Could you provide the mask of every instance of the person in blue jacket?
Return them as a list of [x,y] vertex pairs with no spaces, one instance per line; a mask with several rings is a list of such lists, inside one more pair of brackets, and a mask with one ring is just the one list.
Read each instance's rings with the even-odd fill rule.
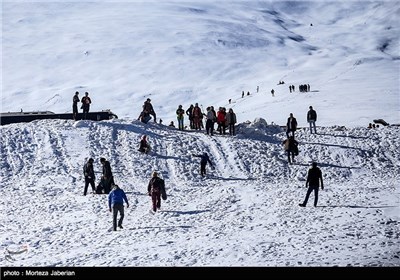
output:
[[109,211],[114,213],[113,214],[113,230],[116,231],[117,229],[117,219],[118,211],[120,214],[120,218],[118,221],[118,227],[122,229],[122,224],[124,217],[124,207],[123,202],[125,201],[127,205],[128,208],[129,206],[128,200],[125,193],[118,185],[114,185],[112,191],[109,193],[108,197]]
[[208,162],[213,168],[213,165],[207,153],[205,152],[201,155],[192,155],[195,157],[199,157],[201,158],[200,165],[201,168],[200,169],[201,176],[203,176],[203,178],[206,174],[206,166]]

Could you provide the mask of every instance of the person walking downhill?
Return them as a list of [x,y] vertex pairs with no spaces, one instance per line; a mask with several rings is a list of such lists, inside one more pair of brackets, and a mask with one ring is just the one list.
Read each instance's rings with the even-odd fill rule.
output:
[[152,177],[149,182],[147,187],[148,195],[151,197],[152,201],[152,213],[154,213],[161,208],[161,199],[163,192],[165,195],[165,183],[163,179],[159,177],[157,172],[155,170],[152,174]]
[[306,184],[306,188],[308,185],[308,188],[305,199],[303,203],[299,204],[299,206],[304,207],[306,207],[309,197],[312,191],[314,191],[314,207],[317,207],[318,199],[319,183],[321,183],[321,189],[324,190],[323,180],[322,175],[321,169],[317,167],[317,163],[313,161],[312,166],[313,167],[309,169]]
[[[129,207],[129,203],[126,195],[124,191],[117,185],[113,185],[113,189],[111,191],[108,196],[109,211],[113,213],[113,230],[116,231],[117,229],[117,224],[119,228],[123,229],[122,223],[124,218],[124,207],[123,202],[125,201],[127,208]],[[120,217],[117,223],[117,219],[118,213],[119,211]]]
[[77,119],[78,113],[78,102],[80,102],[79,95],[78,97],[79,93],[80,92],[76,91],[74,96],[73,97],[73,104],[72,109],[73,107],[73,118],[76,122]]
[[182,109],[182,105],[179,105],[177,110],[176,111],[177,118],[178,124],[178,129],[180,130],[184,130],[184,119],[185,111],[186,110]]
[[89,158],[89,159],[86,164],[85,164],[83,169],[85,178],[84,195],[85,196],[86,196],[89,184],[91,185],[93,193],[95,193],[95,175],[93,167],[93,162],[94,162],[93,158]]
[[314,133],[317,134],[316,130],[316,126],[315,123],[317,119],[317,114],[315,110],[314,110],[312,106],[309,106],[309,110],[307,114],[307,121],[309,124],[310,128],[310,132],[311,134],[313,133],[313,129],[311,128],[314,128]]

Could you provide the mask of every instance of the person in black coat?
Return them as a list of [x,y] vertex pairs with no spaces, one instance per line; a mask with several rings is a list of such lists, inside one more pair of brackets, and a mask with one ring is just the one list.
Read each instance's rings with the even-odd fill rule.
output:
[[80,102],[79,95],[78,97],[79,93],[80,92],[76,91],[74,96],[73,97],[73,107],[72,105],[73,111],[73,119],[76,120],[77,120],[78,110],[78,102]]
[[143,111],[147,111],[152,117],[153,115],[154,122],[157,122],[156,118],[156,114],[154,110],[152,103],[151,105],[151,100],[152,99],[148,98],[147,99],[144,103],[143,107]]
[[287,129],[286,133],[288,138],[290,137],[288,136],[293,136],[294,139],[295,134],[296,129],[297,131],[297,121],[295,117],[294,118],[293,113],[290,113],[290,115],[288,119],[287,118],[287,123],[286,125]]
[[114,183],[113,174],[111,169],[110,162],[108,161],[104,158],[100,158],[100,161],[103,166],[102,173],[101,184],[104,190],[104,191],[105,194],[109,194],[111,190],[111,187]]
[[199,157],[201,158],[200,165],[201,168],[200,169],[201,176],[203,176],[203,178],[206,174],[206,166],[208,162],[213,168],[213,165],[207,153],[204,152],[202,155],[192,155],[195,157]]
[[87,92],[85,92],[85,96],[81,99],[83,112],[83,118],[86,119],[87,119],[87,114],[89,113],[91,101],[91,99],[88,95],[90,94]]
[[321,170],[317,167],[317,163],[313,161],[312,166],[312,167],[313,168],[309,169],[306,183],[306,188],[308,185],[308,188],[305,199],[303,203],[302,203],[298,205],[305,208],[309,198],[309,197],[312,191],[314,191],[314,207],[317,207],[318,198],[319,184],[320,182],[322,191],[324,188],[322,174]]
[[95,192],[95,175],[93,167],[93,162],[94,162],[93,158],[90,158],[86,164],[85,164],[83,169],[84,173],[85,180],[84,195],[85,196],[86,196],[89,183],[91,185],[93,193]]
[[316,135],[316,127],[315,123],[317,119],[317,114],[315,110],[314,110],[312,106],[309,106],[309,110],[307,114],[307,122],[309,123],[311,135],[313,133],[313,129],[314,127],[314,132]]
[[187,114],[189,119],[190,125],[190,129],[194,129],[194,121],[192,112],[194,107],[192,103],[189,108],[186,111],[186,116]]

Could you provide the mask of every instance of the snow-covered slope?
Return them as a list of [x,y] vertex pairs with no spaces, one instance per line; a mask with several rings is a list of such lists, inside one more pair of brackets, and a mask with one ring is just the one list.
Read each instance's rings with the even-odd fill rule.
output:
[[[300,143],[300,153],[294,165],[288,165],[281,144],[286,134],[279,127],[267,126],[261,121],[239,125],[237,136],[206,136],[204,132],[184,131],[152,123],[145,125],[137,121],[112,120],[99,122],[43,120],[25,124],[10,125],[1,127],[2,226],[0,227],[1,249],[29,245],[29,251],[17,256],[15,261],[8,262],[5,256],[0,256],[1,264],[10,266],[296,266],[398,266],[400,229],[399,214],[399,127],[387,127],[371,130],[364,128],[320,127],[318,135],[310,135],[306,129],[298,131],[297,138]],[[127,193],[131,206],[127,208],[123,231],[112,232],[112,215],[108,210],[107,195],[83,195],[82,165],[89,156],[95,158],[95,171],[101,172],[100,156],[110,160],[116,181]],[[313,195],[306,208],[299,207],[305,196],[305,178],[312,159],[318,162],[324,175],[325,190],[320,191],[319,208],[312,207]],[[161,212],[150,215],[151,203],[147,193],[147,185],[153,170],[158,170],[166,181],[168,199],[162,202]],[[208,175],[203,179],[199,173],[199,159],[191,155],[208,152],[216,170],[207,167]],[[141,134],[147,134],[154,151],[149,155],[142,155],[137,150]]]

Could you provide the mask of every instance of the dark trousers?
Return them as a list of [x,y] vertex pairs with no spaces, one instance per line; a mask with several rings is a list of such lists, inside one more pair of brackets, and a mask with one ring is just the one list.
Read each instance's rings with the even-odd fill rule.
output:
[[208,119],[206,122],[206,128],[207,134],[209,134],[213,135],[214,129],[214,125],[213,121]]
[[124,217],[124,208],[123,204],[121,204],[117,203],[113,205],[113,229],[116,230],[117,228],[117,220],[118,212],[120,213],[120,217],[118,221],[118,226],[122,226],[122,224]]
[[105,194],[107,194],[111,191],[112,185],[113,183],[114,185],[114,180],[112,175],[111,177],[106,179],[102,178],[101,183]]
[[85,180],[84,195],[88,194],[87,193],[88,185],[90,184],[94,193],[95,189],[95,183],[93,178],[91,178],[85,177]]
[[293,163],[294,161],[295,153],[292,151],[288,150],[287,153],[288,159],[288,163]]
[[314,206],[317,206],[318,199],[318,195],[319,187],[317,186],[309,186],[307,191],[305,199],[303,203],[305,205],[307,204],[309,197],[312,191],[314,191]]
[[234,136],[235,134],[235,125],[233,124],[229,124],[229,134]]
[[77,120],[78,113],[78,109],[77,104],[74,104],[73,107],[73,119],[76,120]]
[[201,164],[200,168],[201,170],[200,169],[201,173],[201,177],[202,176],[206,175],[206,163],[201,163],[200,166]]
[[195,128],[194,123],[193,117],[191,116],[189,116],[190,128],[190,129],[194,129]]
[[151,113],[149,114],[153,116],[154,122],[156,122],[156,113]]
[[218,132],[219,130],[220,134],[226,134],[225,129],[226,131],[226,126],[225,122],[221,122],[223,123],[219,123],[218,128]]
[[87,117],[88,112],[89,114],[90,105],[83,105],[83,119],[85,119],[86,121]]
[[290,138],[288,137],[293,136],[293,140],[295,137],[295,130],[292,130],[288,129],[286,133],[287,134],[287,138]]
[[156,212],[157,209],[160,209],[161,205],[161,192],[158,190],[153,190],[151,193],[152,203],[152,207],[154,212]]

